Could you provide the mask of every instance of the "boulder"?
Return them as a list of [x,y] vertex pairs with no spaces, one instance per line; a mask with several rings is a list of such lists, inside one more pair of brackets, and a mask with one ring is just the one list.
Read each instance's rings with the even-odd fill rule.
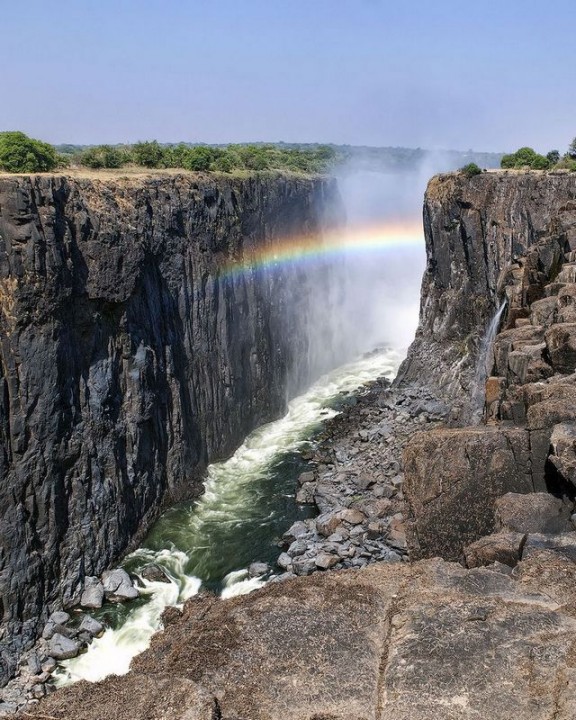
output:
[[557,305],[557,298],[554,296],[550,297],[546,297],[542,299],[534,301],[530,307],[531,319],[531,324],[536,325],[541,325],[547,327],[553,323],[554,321]]
[[280,554],[276,562],[279,567],[285,570],[292,568],[292,557],[285,552]]
[[522,550],[526,535],[518,532],[502,532],[489,535],[465,547],[464,552],[467,567],[471,568],[490,565],[497,562],[513,568],[519,561],[522,555]]
[[250,578],[262,577],[270,572],[271,568],[267,563],[261,562],[254,562],[250,564],[248,570],[248,574]]
[[559,292],[557,298],[557,323],[576,323],[576,283],[571,283],[564,286]]
[[552,326],[546,331],[545,338],[548,353],[553,367],[556,372],[565,374],[574,372],[576,368],[576,323],[560,323]]
[[290,527],[282,536],[285,542],[290,543],[297,539],[309,534],[309,529],[303,521],[295,521]]
[[340,513],[334,512],[330,512],[328,513],[323,513],[316,518],[316,526],[318,533],[326,537],[332,534],[341,523]]
[[485,403],[487,410],[487,418],[497,418],[499,413],[500,404],[504,396],[506,385],[506,379],[503,377],[488,377],[486,381],[485,390]]
[[112,602],[124,602],[135,599],[139,596],[138,590],[134,586],[127,572],[121,568],[109,571],[105,571],[102,575],[102,583],[105,595],[108,600]]
[[339,563],[341,558],[337,555],[322,551],[315,556],[314,561],[316,566],[321,569],[328,569]]
[[51,657],[57,660],[63,660],[72,658],[77,656],[80,651],[81,647],[78,642],[59,633],[55,633],[50,639],[48,643],[48,651]]
[[554,426],[552,432],[550,440],[550,453],[547,460],[552,464],[565,483],[576,488],[576,423],[561,423]]
[[553,375],[555,370],[545,361],[544,356],[546,348],[545,343],[535,345],[525,345],[519,350],[515,350],[509,353],[508,358],[508,378],[511,383],[522,384],[543,380]]
[[512,351],[519,350],[525,346],[537,345],[543,341],[544,329],[540,326],[527,325],[527,326],[506,330],[498,334],[494,342],[493,349],[495,362],[496,374],[501,377],[507,377],[509,366],[509,355]]
[[104,589],[100,581],[97,577],[89,576],[84,579],[84,587],[80,601],[80,605],[85,608],[92,609],[98,609],[102,606],[104,599]]
[[31,675],[40,675],[42,672],[42,665],[38,656],[37,652],[31,652],[27,659],[27,663],[29,671],[30,671]]
[[526,493],[534,490],[531,473],[529,440],[527,431],[521,428],[484,426],[472,428],[435,430],[414,434],[404,449],[404,491],[408,506],[407,537],[410,558],[441,556],[447,559],[459,560],[463,547],[494,531],[494,503],[497,498],[509,491]]
[[343,521],[348,523],[352,525],[359,525],[366,521],[366,516],[360,510],[353,508],[347,508],[342,510],[338,514],[339,518]]
[[65,625],[70,619],[70,614],[64,611],[56,611],[51,614],[49,618],[49,622],[53,623],[55,625]]
[[308,544],[306,540],[300,539],[302,540],[296,540],[288,546],[287,554],[291,557],[299,556],[305,553],[308,548]]
[[535,534],[528,535],[523,549],[523,559],[530,557],[533,551],[546,550],[550,550],[565,556],[576,563],[576,532],[570,532],[559,535]]
[[144,567],[140,573],[141,577],[146,580],[150,582],[158,582],[169,583],[172,581],[164,569],[158,564],[153,563]]
[[88,633],[92,637],[100,637],[104,633],[105,629],[104,625],[94,618],[89,615],[84,615],[84,616],[79,627],[79,631]]
[[302,485],[309,483],[313,483],[315,479],[314,474],[315,473],[311,471],[307,471],[300,474],[298,478],[298,482],[301,486]]
[[299,576],[303,576],[308,575],[315,571],[317,566],[314,558],[310,558],[303,556],[298,556],[292,560],[292,569],[295,574]]
[[299,504],[314,504],[314,494],[316,490],[316,484],[307,482],[302,485],[298,490],[296,494],[296,502]]
[[561,499],[547,493],[534,493],[522,494],[509,492],[495,501],[495,529],[502,532],[531,533],[561,533],[572,528],[570,521],[570,517],[574,510],[574,504],[570,501]]

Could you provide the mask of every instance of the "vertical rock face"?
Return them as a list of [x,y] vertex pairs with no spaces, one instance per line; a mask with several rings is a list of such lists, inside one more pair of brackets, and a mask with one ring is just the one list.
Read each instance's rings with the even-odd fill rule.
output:
[[[410,382],[424,376],[435,391],[452,405],[452,429],[418,435],[405,447],[405,491],[408,508],[407,534],[412,558],[440,555],[454,560],[460,557],[463,545],[495,530],[494,499],[506,492],[548,491],[576,495],[574,442],[576,413],[576,328],[573,302],[576,274],[576,176],[572,173],[500,172],[483,174],[467,180],[462,174],[439,176],[429,183],[424,210],[428,263],[423,283],[420,328],[401,372],[399,382]],[[481,342],[498,306],[505,302],[503,328],[491,343]],[[483,416],[492,427],[477,427]]]
[[[528,294],[537,290],[540,276],[552,274],[565,249],[576,245],[576,176],[566,172],[557,173],[503,171],[478,175],[470,179],[456,173],[437,176],[429,182],[424,203],[424,219],[427,253],[427,265],[422,286],[419,331],[399,375],[399,381],[410,382],[424,376],[439,394],[453,403],[455,422],[466,422],[473,410],[468,399],[473,395],[479,343],[505,294],[505,287],[513,282],[515,274],[525,274],[524,291]],[[543,248],[530,263],[519,263],[536,244]]]
[[0,659],[0,679],[10,671],[17,649],[36,635],[38,620],[51,604],[67,606],[78,600],[83,577],[101,572],[144,533],[164,505],[197,492],[199,475],[208,462],[229,455],[250,430],[282,412],[289,388],[303,381],[306,371],[298,357],[306,352],[307,339],[299,317],[306,312],[298,293],[296,272],[225,271],[256,250],[275,248],[285,237],[316,232],[332,219],[329,210],[339,207],[335,183],[326,180],[286,178],[200,179],[189,176],[97,181],[48,176],[0,179],[0,603],[4,633]]

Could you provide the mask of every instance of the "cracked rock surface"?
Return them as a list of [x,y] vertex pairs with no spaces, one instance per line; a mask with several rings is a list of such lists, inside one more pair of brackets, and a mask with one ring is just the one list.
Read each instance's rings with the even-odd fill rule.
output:
[[234,720],[351,720],[454,720],[480,718],[495,720],[570,720],[576,713],[576,611],[571,590],[576,582],[576,564],[550,550],[541,550],[518,564],[510,576],[497,567],[469,569],[437,559],[408,565],[380,563],[358,570],[324,573],[271,585],[251,595],[224,601],[206,595],[191,599],[181,613],[170,611],[165,631],[154,637],[150,649],[136,659],[128,676],[110,678],[95,685],[80,683],[48,697],[32,715],[81,720],[123,719]]

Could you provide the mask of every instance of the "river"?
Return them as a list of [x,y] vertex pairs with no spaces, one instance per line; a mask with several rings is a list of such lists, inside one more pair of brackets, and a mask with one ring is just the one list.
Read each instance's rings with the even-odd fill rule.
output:
[[126,605],[107,604],[96,615],[109,626],[102,637],[94,641],[85,654],[62,664],[56,676],[57,683],[62,685],[82,679],[97,681],[109,675],[126,673],[133,657],[147,648],[153,635],[161,626],[161,614],[168,605],[180,605],[202,588],[217,592],[224,598],[248,592],[264,584],[268,579],[248,577],[248,566],[255,561],[269,562],[272,568],[279,553],[278,540],[295,520],[311,516],[313,508],[298,506],[295,501],[297,478],[307,466],[301,455],[326,420],[337,414],[348,396],[370,381],[382,376],[393,378],[403,357],[397,350],[381,350],[364,356],[323,376],[303,394],[291,401],[285,416],[253,431],[229,460],[208,466],[203,495],[195,501],[178,505],[166,512],[157,522],[141,547],[125,559],[122,566],[137,577],[146,565],[159,565],[170,578],[170,582],[142,580],[141,598]]

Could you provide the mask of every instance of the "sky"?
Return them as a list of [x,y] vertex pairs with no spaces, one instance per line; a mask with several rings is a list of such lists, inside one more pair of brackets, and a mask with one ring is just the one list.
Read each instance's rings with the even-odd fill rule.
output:
[[554,148],[564,151],[576,132],[576,45],[571,38],[576,19],[574,0],[487,0],[469,3],[458,0],[113,0],[61,0],[57,3],[35,0],[17,3],[0,0],[0,130],[17,129],[53,143],[110,143],[146,140],[219,143],[257,141],[318,142],[509,152],[528,144],[542,153]]

